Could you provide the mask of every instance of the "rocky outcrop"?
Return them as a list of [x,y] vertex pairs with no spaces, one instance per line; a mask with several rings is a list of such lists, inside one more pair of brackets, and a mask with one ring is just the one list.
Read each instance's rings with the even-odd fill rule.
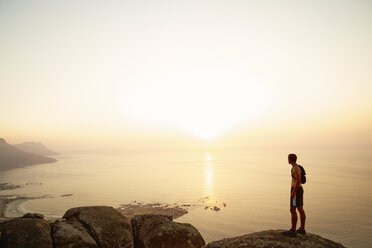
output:
[[189,224],[177,223],[172,221],[172,217],[168,216],[156,215],[150,214],[152,215],[136,215],[131,221],[133,228],[135,244],[135,248],[160,248],[164,247],[181,248],[200,248],[204,246],[205,242],[198,230]]
[[51,234],[51,224],[47,221],[42,219],[36,218],[17,218],[6,222],[0,223],[0,230],[1,236],[0,243],[0,247],[5,248],[26,248],[30,247],[47,248],[53,248],[53,244]]
[[71,209],[67,211],[63,217],[68,221],[75,221],[81,223],[93,238],[96,242],[99,247],[106,248],[118,247],[119,248],[133,248],[134,245],[132,228],[127,218],[120,214],[118,211],[111,207],[101,206],[95,207],[80,207]]
[[49,248],[123,248],[239,248],[298,248],[345,248],[342,245],[314,234],[300,235],[296,237],[286,237],[281,234],[282,230],[273,230],[254,233],[238,237],[211,242],[205,247],[205,242],[196,228],[189,224],[177,223],[169,216],[149,214],[135,215],[130,222],[116,210],[111,207],[95,206],[74,208],[67,211],[64,216],[64,220],[57,221],[52,223],[43,219],[42,214],[32,213],[26,214],[22,217],[0,222],[0,248],[24,248],[28,247]]
[[19,188],[23,187],[20,185],[16,185],[5,183],[0,183],[0,191],[5,190],[13,190]]
[[179,206],[181,205],[172,205],[157,203],[152,203],[144,204],[136,202],[128,204],[123,204],[117,209],[122,215],[126,216],[130,220],[136,215],[149,214],[153,214],[171,216],[175,219],[188,213],[187,209],[184,209],[185,205]]
[[207,248],[235,248],[239,247],[250,248],[295,248],[301,247],[302,248],[345,248],[340,244],[332,241],[321,237],[317,235],[308,233],[306,235],[302,235],[298,234],[297,237],[288,237],[281,234],[284,230],[269,230],[245,235],[238,237],[225,239],[218,241],[212,242],[207,245]]

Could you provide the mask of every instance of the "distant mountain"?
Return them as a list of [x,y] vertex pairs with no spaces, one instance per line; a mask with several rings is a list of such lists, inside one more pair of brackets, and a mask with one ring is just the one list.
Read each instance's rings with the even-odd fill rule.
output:
[[56,159],[52,158],[45,157],[38,155],[22,151],[11,145],[7,143],[4,139],[0,138],[0,171],[3,170],[7,170],[15,168],[20,168],[25,166],[46,163],[52,163],[57,161]]
[[31,153],[43,156],[53,155],[57,155],[57,153],[51,150],[46,147],[40,142],[25,142],[21,144],[17,144],[13,145],[15,147],[19,149],[20,150]]

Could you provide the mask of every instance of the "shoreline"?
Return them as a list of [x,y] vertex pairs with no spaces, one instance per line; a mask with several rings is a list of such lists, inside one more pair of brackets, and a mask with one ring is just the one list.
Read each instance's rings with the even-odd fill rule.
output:
[[[119,207],[115,209],[128,218],[132,219],[134,215],[139,214],[163,214],[172,216],[175,219],[184,215],[189,212],[183,207],[179,205],[172,206],[159,204],[159,203],[148,204],[134,203],[131,204],[123,204]],[[6,195],[8,196],[0,196],[0,220],[4,220],[21,217],[29,211],[23,209],[22,204],[27,201],[36,198],[21,197],[17,195],[12,196]],[[45,216],[46,219],[60,219],[61,217],[54,216],[54,217],[49,216]]]
[[31,198],[20,197],[14,196],[10,196],[3,198],[2,196],[0,199],[0,218],[2,219],[6,219],[19,217],[23,216],[26,212],[22,209],[22,203],[23,203],[31,199]]
[[[134,201],[126,204],[121,204],[117,207],[111,206],[121,214],[131,220],[135,215],[150,214],[171,216],[174,220],[184,215],[188,214],[189,210],[193,208],[202,208],[206,210],[219,211],[226,207],[226,202],[217,202],[217,201],[212,204],[208,202],[209,197],[202,197],[195,202],[187,203],[162,203],[158,202],[152,203],[146,203]],[[0,220],[4,220],[21,217],[30,211],[28,211],[22,207],[23,203],[29,200],[32,200],[46,198],[54,198],[47,195],[39,197],[29,197],[17,195],[0,195]],[[43,214],[44,218],[50,220],[57,220],[63,217],[60,215],[46,214],[36,211],[35,213]],[[63,197],[70,196],[71,194],[60,195]]]
[[23,215],[27,213],[22,207],[22,204],[31,199],[24,198],[26,199],[17,199],[8,203],[5,207],[4,212],[3,214],[4,218],[13,218],[22,217]]

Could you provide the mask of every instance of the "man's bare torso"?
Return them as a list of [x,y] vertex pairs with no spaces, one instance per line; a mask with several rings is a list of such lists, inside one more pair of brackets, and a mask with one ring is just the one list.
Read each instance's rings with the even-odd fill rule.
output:
[[300,180],[299,181],[301,187],[301,170],[298,165],[294,166],[292,172],[292,176],[291,187],[295,187],[296,183],[296,180]]

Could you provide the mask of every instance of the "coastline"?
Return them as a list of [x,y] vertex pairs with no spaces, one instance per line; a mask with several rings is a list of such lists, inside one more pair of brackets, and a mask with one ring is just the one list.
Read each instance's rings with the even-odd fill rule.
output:
[[[184,215],[188,213],[188,210],[183,206],[179,205],[171,206],[167,205],[163,205],[159,203],[147,204],[135,203],[130,204],[123,204],[118,208],[114,208],[118,211],[124,216],[131,219],[137,214],[148,214],[167,215],[171,216],[175,219]],[[0,196],[0,220],[4,220],[21,217],[29,212],[22,208],[22,204],[27,201],[35,198],[20,197],[16,195],[12,196]],[[45,216],[46,219],[59,219],[62,217],[52,216]]]
[[29,198],[20,197],[14,196],[10,196],[3,198],[2,196],[0,199],[0,210],[1,210],[0,214],[0,218],[3,219],[14,218],[23,216],[26,212],[22,209],[22,204],[27,201],[31,199]]
[[25,198],[23,199],[17,199],[8,203],[5,207],[4,216],[6,218],[14,218],[23,216],[27,212],[22,209],[22,204],[30,199]]

